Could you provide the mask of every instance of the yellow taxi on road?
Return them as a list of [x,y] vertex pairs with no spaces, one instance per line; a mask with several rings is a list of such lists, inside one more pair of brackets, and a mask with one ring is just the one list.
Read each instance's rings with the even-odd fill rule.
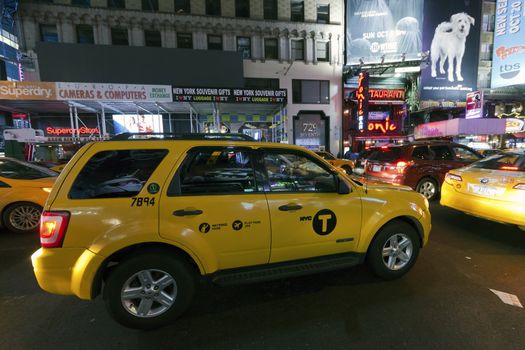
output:
[[427,243],[431,225],[428,203],[423,196],[407,188],[384,185],[363,187],[306,149],[297,146],[243,141],[201,139],[193,140],[129,140],[92,143],[83,147],[65,167],[51,193],[42,216],[40,237],[42,248],[32,255],[34,272],[41,288],[51,293],[73,295],[89,301],[102,292],[109,313],[123,325],[136,328],[155,328],[170,322],[184,312],[189,306],[196,287],[197,277],[206,277],[218,284],[248,283],[321,272],[344,268],[367,262],[375,274],[386,279],[400,278],[414,265],[420,249]]
[[332,165],[336,167],[340,168],[345,171],[348,175],[352,174],[354,166],[354,162],[350,160],[344,159],[339,159],[334,156],[330,153],[325,151],[317,151],[315,153]]
[[1,220],[2,226],[15,233],[25,233],[36,232],[39,226],[41,211],[54,183],[57,173],[46,168],[6,157],[0,157],[0,202]]
[[525,230],[525,153],[516,151],[494,155],[465,167],[448,172],[442,185],[441,204],[464,212],[473,215],[499,222],[518,225]]

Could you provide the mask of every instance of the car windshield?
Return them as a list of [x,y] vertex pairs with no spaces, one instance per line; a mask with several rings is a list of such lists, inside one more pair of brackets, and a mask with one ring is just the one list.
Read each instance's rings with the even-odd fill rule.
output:
[[525,171],[525,154],[508,153],[506,154],[500,154],[494,155],[479,161],[473,164],[471,168],[476,168],[496,170],[521,171]]
[[379,162],[385,161],[383,162],[393,161],[399,159],[402,153],[402,149],[399,147],[382,147],[380,148],[374,149],[374,151],[368,156],[368,160],[373,161],[381,161]]
[[58,173],[46,168],[31,164],[11,159],[7,159],[3,158],[5,159],[0,159],[0,176],[11,179],[26,180],[31,180],[52,177],[56,177]]

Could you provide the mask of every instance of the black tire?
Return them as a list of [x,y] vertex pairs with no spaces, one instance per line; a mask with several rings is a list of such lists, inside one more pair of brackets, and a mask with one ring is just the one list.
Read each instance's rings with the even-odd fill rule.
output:
[[421,179],[418,183],[416,187],[416,192],[417,192],[425,196],[429,201],[436,200],[438,197],[440,192],[440,188],[437,182],[433,179],[429,177],[426,177]]
[[[402,276],[409,271],[417,259],[419,253],[420,245],[419,235],[411,225],[402,221],[392,221],[380,229],[370,246],[367,255],[367,263],[373,272],[379,277],[386,280],[390,280],[398,278]],[[401,257],[397,257],[394,264],[399,260],[399,265],[392,268],[388,266],[391,258],[383,256],[383,250],[390,246],[390,238],[399,242],[398,238],[407,238],[411,244],[411,251],[409,260],[404,264],[402,264]],[[404,254],[408,254],[407,250],[403,249]]]
[[347,175],[351,175],[353,172],[353,170],[351,166],[347,165],[343,165],[341,168],[345,171]]
[[35,233],[39,232],[39,224],[42,211],[42,207],[36,204],[29,202],[18,202],[8,206],[4,211],[2,217],[2,223],[9,231],[20,234]]
[[[103,294],[107,310],[115,320],[126,327],[140,329],[151,329],[158,328],[171,323],[188,309],[191,303],[195,292],[195,276],[192,268],[186,261],[163,251],[153,251],[141,254],[120,263],[112,269],[106,279]],[[172,277],[175,282],[169,292],[174,292],[173,304],[164,311],[158,315],[140,316],[133,314],[124,304],[130,301],[121,299],[121,293],[128,282],[136,273],[147,270],[154,270],[160,272],[152,272],[150,276],[162,272]],[[153,306],[163,308],[162,304],[151,300],[157,298],[151,294],[140,298],[147,298],[152,303],[150,307],[153,311]],[[153,289],[157,280],[147,289],[149,293],[155,293]],[[138,300],[137,311],[144,299]],[[140,285],[136,288],[141,290],[146,287]],[[134,302],[129,304],[133,307]]]

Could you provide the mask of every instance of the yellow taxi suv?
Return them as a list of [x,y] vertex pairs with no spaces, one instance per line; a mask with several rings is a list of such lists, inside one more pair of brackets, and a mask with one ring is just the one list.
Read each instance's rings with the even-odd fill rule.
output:
[[45,202],[53,186],[57,173],[46,168],[38,166],[25,162],[10,158],[0,157],[0,202],[1,222],[2,226],[15,233],[34,233],[38,232],[41,212]]
[[525,230],[525,152],[514,151],[494,155],[465,167],[448,172],[442,185],[441,204],[475,216],[503,223],[518,225],[521,229]]
[[62,172],[45,205],[41,223],[41,248],[31,256],[35,275],[42,289],[51,293],[70,295],[89,300],[101,294],[112,317],[123,325],[134,328],[155,328],[173,321],[189,307],[199,278],[204,276],[221,285],[255,282],[341,269],[367,262],[374,273],[385,279],[399,278],[410,270],[428,239],[431,225],[428,203],[424,197],[410,189],[385,185],[362,187],[312,152],[298,146],[227,140],[164,140],[111,141],[88,144],[78,151]]

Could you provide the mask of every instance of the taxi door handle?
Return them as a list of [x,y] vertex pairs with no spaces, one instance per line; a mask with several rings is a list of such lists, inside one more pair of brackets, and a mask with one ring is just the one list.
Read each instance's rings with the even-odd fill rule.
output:
[[204,211],[196,209],[198,210],[177,210],[173,212],[173,215],[176,216],[186,216],[199,215],[203,213],[203,212]]
[[284,205],[279,207],[278,209],[282,211],[292,211],[302,209],[302,206],[293,204],[287,204],[289,205]]

